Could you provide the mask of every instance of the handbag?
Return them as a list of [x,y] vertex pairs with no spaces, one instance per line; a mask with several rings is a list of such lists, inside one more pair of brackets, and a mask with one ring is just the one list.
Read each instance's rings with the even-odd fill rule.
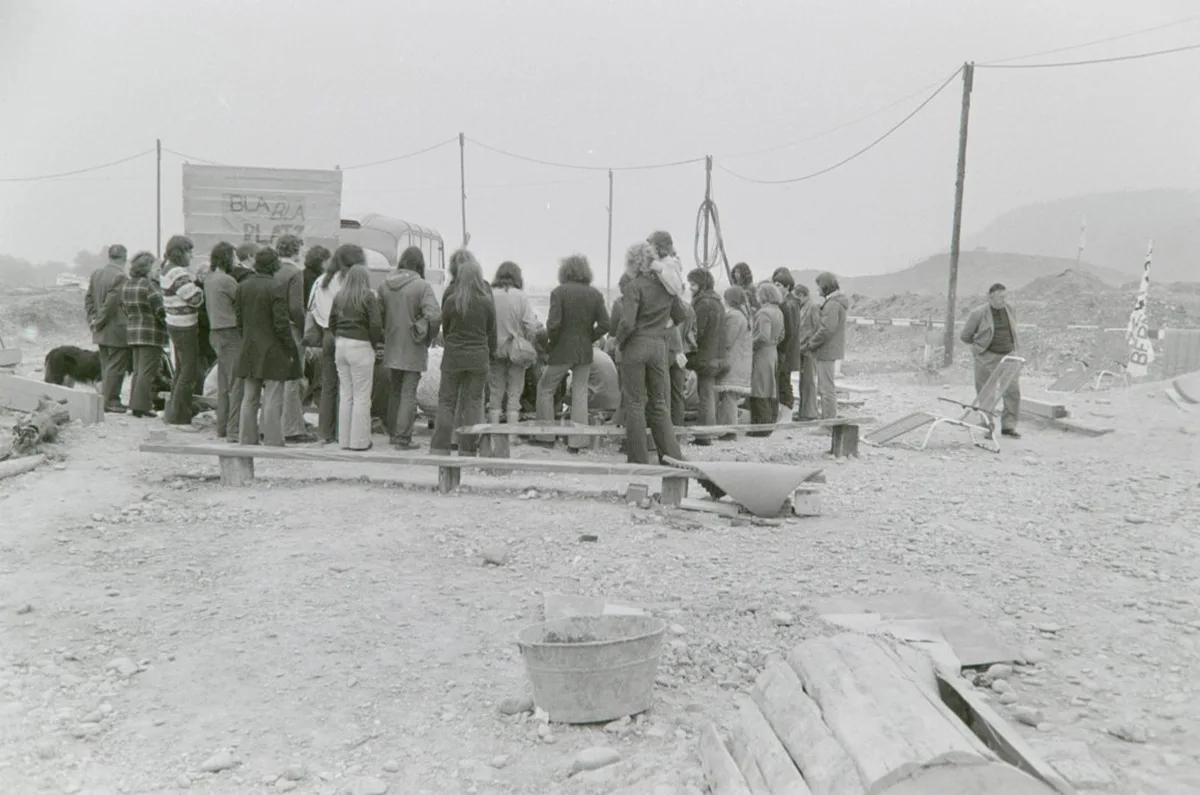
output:
[[510,338],[507,348],[508,359],[512,364],[521,367],[528,367],[536,363],[538,358],[536,349],[532,342],[522,336],[514,336]]
[[311,348],[322,348],[325,330],[317,323],[312,312],[310,311],[306,313],[304,331],[302,338],[302,343],[304,347]]

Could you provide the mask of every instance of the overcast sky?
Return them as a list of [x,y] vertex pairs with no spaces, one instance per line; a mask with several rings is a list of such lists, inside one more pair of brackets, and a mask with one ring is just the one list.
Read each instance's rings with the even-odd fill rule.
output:
[[[853,0],[610,0],[376,0],[254,0],[0,0],[0,179],[79,169],[152,149],[158,136],[168,149],[226,164],[314,168],[355,165],[416,150],[463,133],[481,142],[537,158],[600,166],[635,165],[714,155],[718,164],[749,177],[778,180],[820,170],[866,145],[913,109],[935,86],[884,113],[813,141],[757,154],[838,126],[949,76],[965,60],[988,61],[1112,36],[1181,19],[1199,10],[1190,0]],[[965,224],[968,234],[1015,205],[1089,192],[1200,185],[1199,52],[1115,64],[1054,70],[978,70],[973,94]],[[789,186],[748,184],[715,169],[714,190],[729,255],[763,273],[779,265],[827,268],[850,275],[894,270],[949,246],[961,83],[955,81],[913,120],[865,156],[822,177]],[[486,271],[510,257],[537,283],[551,282],[558,257],[577,250],[589,255],[602,285],[606,258],[607,176],[512,160],[467,144],[468,228]],[[77,250],[115,243],[154,250],[156,164],[151,156],[75,178],[0,184],[0,252],[36,260],[71,260]],[[451,249],[461,241],[456,144],[403,162],[346,172],[342,214],[374,210],[437,228]],[[625,246],[658,228],[671,230],[688,265],[704,181],[703,164],[615,175],[614,268],[618,273]],[[1168,29],[1028,62],[1104,57],[1200,42],[1200,20]],[[163,237],[183,229],[180,157],[163,155]]]

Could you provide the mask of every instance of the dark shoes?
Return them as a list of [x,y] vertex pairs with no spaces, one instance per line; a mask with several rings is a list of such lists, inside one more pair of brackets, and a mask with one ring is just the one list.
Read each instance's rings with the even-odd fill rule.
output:
[[1000,432],[1002,436],[1014,439],[1020,439],[1022,435],[1015,430],[1011,429],[1004,429]]
[[105,413],[123,414],[127,412],[127,407],[119,402],[114,402],[105,406]]
[[314,434],[306,432],[306,433],[289,436],[285,438],[285,443],[296,444],[304,444],[318,441],[318,437]]
[[410,451],[419,449],[419,445],[412,442],[411,439],[393,439],[390,443],[391,448],[398,451]]
[[132,416],[136,418],[154,418],[158,417],[157,412],[153,411],[146,411],[132,410]]

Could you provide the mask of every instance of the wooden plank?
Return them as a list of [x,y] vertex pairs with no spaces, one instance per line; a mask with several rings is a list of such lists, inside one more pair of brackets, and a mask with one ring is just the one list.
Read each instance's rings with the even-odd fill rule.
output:
[[699,745],[700,757],[711,795],[753,795],[748,783],[730,754],[715,725],[709,722],[702,731]]
[[874,422],[875,418],[867,416],[828,418],[826,419],[788,422],[756,424],[746,424],[711,426],[684,426],[678,430],[685,431],[696,436],[706,436],[723,435],[731,433],[740,433],[774,431],[783,431],[867,424]]
[[811,790],[798,770],[769,723],[749,697],[741,696],[738,705],[738,719],[731,737],[741,736],[748,747],[752,758],[766,783],[766,790],[769,794],[784,793],[791,795],[812,795]]
[[735,517],[741,514],[741,508],[736,503],[710,500],[685,498],[681,500],[679,507],[685,510],[695,511]]
[[852,394],[873,394],[879,392],[879,388],[875,387],[862,386],[844,383],[839,383],[835,385],[835,392],[842,392]]
[[554,423],[522,422],[513,424],[503,423],[484,423],[458,428],[456,433],[482,435],[524,436],[537,435],[606,437],[625,436],[625,428],[608,425],[579,425]]
[[220,481],[223,486],[239,487],[249,485],[254,481],[254,459],[242,457],[219,457]]
[[859,425],[833,425],[831,453],[835,458],[858,457]]
[[1034,750],[991,706],[984,701],[959,677],[949,677],[937,672],[937,686],[942,700],[959,719],[983,742],[1004,761],[1034,776],[1064,795],[1073,795],[1074,789],[1047,763]]
[[770,663],[756,681],[750,695],[803,775],[808,786],[814,795],[863,795],[865,789],[853,761],[823,721],[820,709],[804,691],[797,674],[785,661],[777,659]]
[[0,461],[0,480],[31,472],[45,461],[45,456],[42,454],[24,456]]
[[690,477],[686,470],[678,470],[681,474],[673,476],[666,476],[662,477],[661,503],[666,506],[679,507],[682,499],[686,497]]
[[0,374],[0,407],[30,412],[37,410],[39,398],[45,397],[56,402],[65,402],[72,419],[78,419],[85,424],[101,423],[104,418],[103,398],[94,391],[78,390],[9,374]]
[[1066,405],[1021,397],[1021,413],[1032,417],[1046,419],[1063,419],[1069,416]]
[[0,367],[12,367],[21,363],[22,359],[22,353],[20,349],[8,348],[0,348]]

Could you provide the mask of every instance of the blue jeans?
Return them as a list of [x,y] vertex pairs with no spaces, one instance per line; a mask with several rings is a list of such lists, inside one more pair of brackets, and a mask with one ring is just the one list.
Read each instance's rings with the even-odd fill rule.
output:
[[623,407],[625,416],[627,460],[631,463],[649,463],[646,438],[648,426],[660,459],[664,456],[682,459],[681,453],[672,422],[670,407],[670,384],[668,368],[666,339],[648,336],[635,336],[628,340],[622,352],[620,368]]
[[[429,451],[435,455],[448,455],[455,428],[484,422],[484,392],[489,371],[477,370],[442,371],[439,389],[438,408],[434,432]],[[458,444],[460,455],[477,455],[479,436],[459,436]]]

